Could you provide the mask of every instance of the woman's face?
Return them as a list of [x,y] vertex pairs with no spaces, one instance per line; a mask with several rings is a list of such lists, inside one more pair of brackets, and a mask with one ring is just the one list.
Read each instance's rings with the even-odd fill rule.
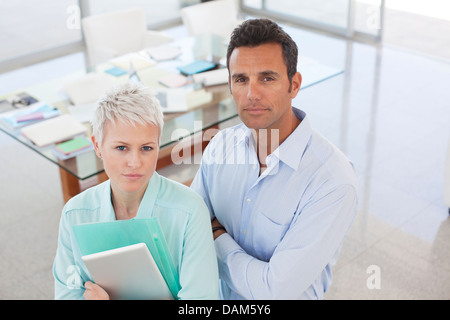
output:
[[103,159],[104,168],[106,173],[110,179],[113,192],[128,193],[144,193],[150,179],[155,171],[158,157],[159,147],[159,131],[156,125],[149,124],[143,125],[137,124],[134,126],[123,121],[116,120],[114,125],[111,121],[107,120],[104,129],[104,137],[101,145],[98,144],[94,136],[92,138],[97,155]]

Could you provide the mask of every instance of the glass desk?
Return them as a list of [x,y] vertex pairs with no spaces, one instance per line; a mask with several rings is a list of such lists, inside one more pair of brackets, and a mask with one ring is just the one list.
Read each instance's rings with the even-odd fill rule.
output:
[[[163,130],[157,169],[173,164],[171,152],[179,141],[183,139],[212,128],[217,129],[220,124],[238,116],[227,84],[208,87],[204,87],[200,84],[189,84],[184,88],[187,95],[197,95],[197,103],[188,103],[187,111],[174,113],[165,113],[164,118],[165,122]],[[66,160],[61,160],[53,153],[54,145],[38,147],[20,133],[20,129],[12,129],[0,121],[0,129],[7,134],[55,164],[59,167],[63,194],[65,202],[88,187],[95,185],[108,179],[104,171],[102,162],[97,157],[94,151],[89,151]],[[171,73],[178,73],[176,67],[196,60],[203,59],[216,62],[226,53],[226,46],[223,42],[208,36],[183,39],[172,44],[181,48],[182,54],[175,59],[158,63],[154,66],[136,71],[142,83],[150,87],[159,87],[157,79],[148,75],[155,74],[160,74],[161,70]],[[66,81],[94,72],[101,73],[112,66],[106,63],[89,70],[70,75],[61,79],[55,79],[20,91],[26,92],[35,97],[40,101],[48,103],[58,108],[63,113],[67,113],[71,103],[67,95],[61,93],[62,84]],[[343,72],[340,70],[314,63],[310,67],[300,71],[303,77],[302,89]],[[90,123],[86,123],[88,131],[87,136],[91,135]],[[207,145],[207,141],[200,141],[202,150]],[[128,81],[128,75],[120,77],[120,81]],[[192,149],[198,150],[198,146],[191,145]],[[0,98],[0,100],[8,97],[8,95]]]

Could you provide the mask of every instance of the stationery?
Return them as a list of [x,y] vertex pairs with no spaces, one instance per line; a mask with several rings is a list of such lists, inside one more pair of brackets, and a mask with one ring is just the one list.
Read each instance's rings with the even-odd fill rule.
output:
[[82,77],[65,83],[63,86],[63,90],[69,97],[72,103],[76,105],[81,105],[95,102],[105,94],[105,92],[113,87],[117,84],[119,80],[104,73],[88,73]]
[[21,129],[22,134],[33,142],[36,146],[41,147],[54,143],[67,140],[71,138],[84,133],[87,131],[87,127],[82,124],[70,115],[66,114],[58,117],[34,124]]
[[7,112],[2,115],[1,118],[7,125],[14,129],[20,128],[28,125],[36,123],[43,120],[52,118],[60,115],[60,111],[52,106],[42,102],[38,102],[26,107],[23,107],[19,109],[15,109],[14,111]]
[[200,83],[204,85],[205,86],[212,86],[216,85],[225,84],[228,82],[228,69],[226,68],[222,68],[220,69],[208,71],[193,75],[193,79],[195,83]]
[[159,83],[160,83],[169,88],[174,88],[181,87],[187,84],[189,82],[188,81],[187,77],[180,74],[169,74],[159,79]]
[[172,259],[168,247],[157,218],[143,219],[118,220],[107,222],[102,222],[82,224],[73,226],[73,232],[82,256],[88,255],[140,243],[145,243],[174,298],[176,298],[178,293],[181,288],[179,281],[179,276]]
[[106,70],[104,71],[107,73],[117,77],[128,73],[127,70],[122,69],[122,68],[117,67],[113,67]]
[[182,50],[178,47],[171,45],[163,45],[156,47],[147,49],[147,52],[154,60],[159,61],[170,60],[174,59],[180,55]]
[[212,69],[217,66],[214,63],[202,60],[198,60],[196,61],[183,66],[178,67],[178,70],[183,74],[187,75],[191,75],[202,72]]

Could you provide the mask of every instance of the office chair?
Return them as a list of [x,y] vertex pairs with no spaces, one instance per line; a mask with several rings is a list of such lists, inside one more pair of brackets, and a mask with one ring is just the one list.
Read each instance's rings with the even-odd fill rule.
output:
[[196,35],[208,33],[212,33],[221,36],[224,40],[228,41],[233,30],[240,22],[238,18],[238,8],[235,0],[217,0],[213,1],[210,1],[186,7],[180,10],[183,23],[188,31],[189,35]]
[[104,13],[83,18],[81,22],[87,50],[88,61],[88,65],[92,66],[110,59],[124,54],[141,50],[145,48],[164,44],[172,41],[173,39],[162,32],[147,30],[145,11],[139,8],[134,8],[121,11]]

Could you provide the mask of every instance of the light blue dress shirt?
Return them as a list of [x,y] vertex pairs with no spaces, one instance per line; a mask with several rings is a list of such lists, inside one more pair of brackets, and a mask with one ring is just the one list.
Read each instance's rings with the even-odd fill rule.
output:
[[303,111],[293,108],[294,112],[301,122],[294,132],[271,154],[266,158],[267,168],[261,175],[253,137],[250,130],[242,124],[221,131],[211,140],[203,155],[201,166],[191,186],[196,191],[202,196],[210,210],[211,219],[216,217],[228,232],[215,239],[221,282],[221,298],[228,299],[321,299],[331,282],[331,270],[336,261],[342,244],[356,214],[357,204],[357,180],[352,164],[337,148],[312,129],[307,116]]
[[[217,260],[212,235],[208,210],[201,198],[194,192],[185,186],[167,179],[155,172],[150,180],[135,219],[144,219],[157,216],[166,239],[169,250],[179,275],[181,289],[178,295],[180,299],[218,299],[219,284]],[[58,246],[53,268],[55,283],[55,299],[83,299],[84,283],[88,280],[93,280],[81,258],[80,250],[73,235],[72,226],[83,223],[112,221],[116,220],[111,201],[111,187],[109,180],[99,185],[93,187],[74,197],[64,207],[60,223]]]

